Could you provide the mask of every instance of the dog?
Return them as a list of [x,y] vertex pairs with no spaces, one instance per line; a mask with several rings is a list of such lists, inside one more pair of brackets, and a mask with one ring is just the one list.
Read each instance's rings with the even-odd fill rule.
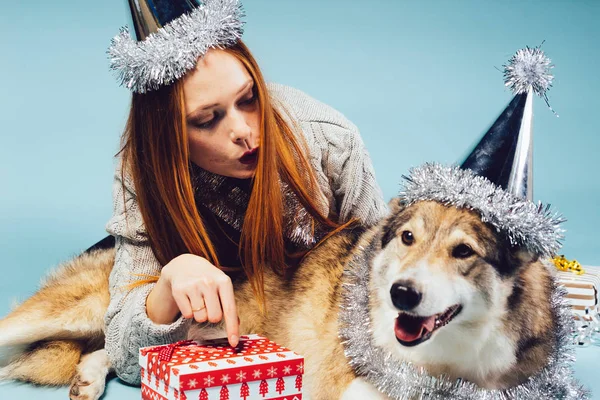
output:
[[[390,215],[369,230],[356,226],[332,236],[309,253],[294,272],[284,277],[267,270],[265,278],[267,312],[262,314],[247,282],[234,287],[240,319],[240,332],[260,334],[305,356],[304,392],[312,399],[386,399],[384,395],[353,370],[348,361],[340,334],[340,307],[343,297],[344,272],[357,254],[368,248],[375,252],[370,255],[369,313],[373,342],[400,362],[406,361],[422,367],[431,375],[466,379],[484,388],[503,389],[522,383],[545,366],[556,341],[552,328],[557,321],[549,302],[554,285],[551,273],[537,257],[522,249],[511,246],[507,239],[483,222],[475,212],[425,200],[407,205],[397,198],[390,203]],[[45,282],[37,293],[0,321],[0,348],[4,350],[4,366],[0,370],[0,379],[15,379],[46,385],[70,385],[70,399],[96,399],[103,393],[106,375],[112,370],[103,347],[103,317],[109,301],[108,279],[114,258],[114,249],[104,249],[85,254],[61,267]],[[189,339],[202,338],[218,327],[195,323],[189,331]]]

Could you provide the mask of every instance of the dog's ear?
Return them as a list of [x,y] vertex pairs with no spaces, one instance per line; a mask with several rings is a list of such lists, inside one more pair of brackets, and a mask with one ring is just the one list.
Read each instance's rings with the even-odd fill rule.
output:
[[516,249],[514,253],[514,257],[522,264],[520,265],[524,265],[532,263],[537,262],[539,258],[539,255],[526,249],[521,247],[521,248]]
[[393,197],[388,204],[389,209],[391,215],[395,215],[403,211],[406,207],[406,205],[404,201],[399,197]]
[[509,252],[509,260],[512,260],[513,268],[517,269],[526,268],[531,265],[535,263],[539,260],[539,256],[537,253],[530,251],[523,247],[513,247]]
[[512,275],[518,271],[525,269],[537,262],[539,259],[539,255],[526,249],[525,247],[511,244],[509,238],[503,234],[496,231],[497,244],[495,247],[498,251],[495,257],[491,257],[497,259],[496,268],[499,273],[504,276]]

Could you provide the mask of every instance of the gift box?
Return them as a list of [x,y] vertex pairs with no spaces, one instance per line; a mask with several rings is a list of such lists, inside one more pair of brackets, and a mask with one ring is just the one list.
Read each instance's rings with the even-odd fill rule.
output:
[[302,400],[302,381],[304,369],[304,361],[303,357],[257,334],[240,337],[239,345],[235,348],[229,346],[226,339],[210,340],[199,342],[187,341],[161,346],[140,348],[141,383],[142,399],[163,400],[234,400],[239,399]]
[[600,291],[600,267],[582,266],[580,270],[575,272],[571,271],[558,271],[558,277],[559,283],[563,285],[567,291],[566,299],[571,306],[574,316],[578,319],[584,319],[589,316],[590,312],[593,312],[599,309]]

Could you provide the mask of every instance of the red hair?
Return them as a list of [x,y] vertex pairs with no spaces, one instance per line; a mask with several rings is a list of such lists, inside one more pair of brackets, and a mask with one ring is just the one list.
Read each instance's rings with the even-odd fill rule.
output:
[[[221,267],[214,247],[196,207],[190,173],[190,164],[182,79],[173,84],[144,94],[133,94],[130,112],[123,138],[122,156],[123,170],[132,176],[139,205],[153,252],[163,266],[179,255],[189,253],[204,257],[216,266]],[[264,308],[263,272],[266,264],[280,274],[287,270],[284,238],[283,201],[279,178],[287,183],[316,222],[328,228],[331,235],[348,225],[340,225],[319,211],[320,204],[313,199],[321,198],[314,172],[305,154],[305,148],[278,111],[272,105],[264,79],[255,60],[246,46],[241,41],[226,50],[243,64],[254,81],[260,115],[260,141],[261,145],[251,195],[245,216],[239,244],[245,272],[252,285],[259,304]]]

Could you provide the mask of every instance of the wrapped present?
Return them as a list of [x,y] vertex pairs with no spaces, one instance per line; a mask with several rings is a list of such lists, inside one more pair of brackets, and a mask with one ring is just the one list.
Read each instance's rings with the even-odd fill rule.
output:
[[563,285],[567,291],[566,298],[571,307],[575,321],[573,336],[573,343],[582,346],[593,344],[600,346],[600,267],[582,266],[575,260],[568,260],[563,256],[557,256],[552,260],[558,271],[557,276],[559,283]]
[[140,358],[142,385],[142,399],[163,400],[234,400],[239,399],[302,400],[302,381],[304,369],[304,361],[303,357],[263,337],[256,335],[241,336],[239,345],[235,348],[229,346],[226,339],[211,340],[200,342],[184,341],[162,346],[140,348]]
[[598,310],[600,297],[600,267],[582,266],[575,260],[571,261],[567,260],[562,256],[558,256],[553,260],[559,271],[557,273],[559,282],[567,289],[567,299],[572,308],[574,315],[578,318],[584,318],[592,311]]

